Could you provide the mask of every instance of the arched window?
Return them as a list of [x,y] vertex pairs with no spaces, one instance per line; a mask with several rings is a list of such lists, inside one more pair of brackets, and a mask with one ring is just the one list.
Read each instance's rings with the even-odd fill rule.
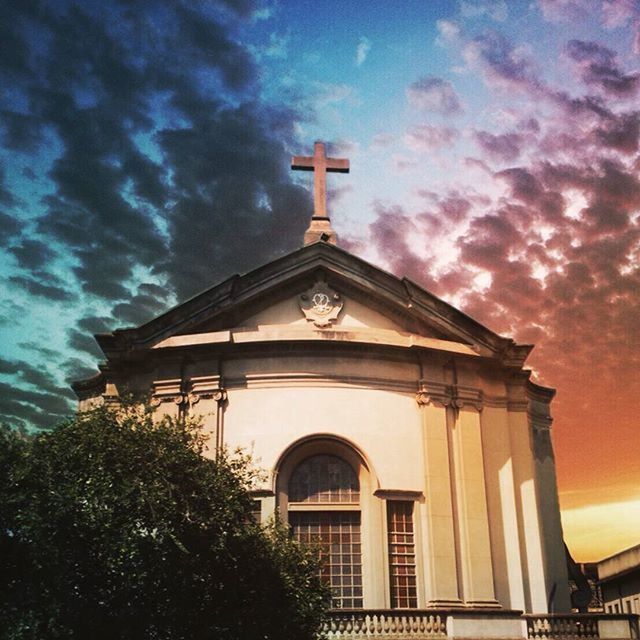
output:
[[291,474],[288,484],[288,519],[295,538],[301,542],[318,547],[323,565],[322,575],[330,586],[333,593],[332,606],[336,608],[359,608],[363,607],[362,584],[360,489],[357,475],[352,467],[342,458],[332,455],[321,454],[309,457],[301,461]]

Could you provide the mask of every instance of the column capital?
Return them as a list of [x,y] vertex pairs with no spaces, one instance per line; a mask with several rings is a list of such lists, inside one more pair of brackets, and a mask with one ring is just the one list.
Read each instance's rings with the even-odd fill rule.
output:
[[439,382],[421,380],[419,390],[416,395],[416,401],[420,406],[431,405],[445,407],[451,406],[457,409],[461,409],[465,407],[472,407],[478,411],[482,411],[483,405],[483,393],[481,389],[460,385],[449,385]]
[[432,405],[434,406],[447,407],[452,404],[452,395],[450,386],[440,382],[421,380],[419,384],[419,390],[416,395],[416,402],[421,406]]
[[174,379],[158,380],[153,382],[153,389],[152,396],[150,400],[150,406],[156,407],[165,402],[172,402],[179,406],[186,404],[187,400],[186,395],[182,391],[182,381],[179,377]]
[[222,388],[218,388],[210,391],[201,391],[197,392],[191,391],[188,395],[188,400],[190,405],[195,405],[202,399],[213,399],[218,404],[224,403],[227,399],[227,391]]

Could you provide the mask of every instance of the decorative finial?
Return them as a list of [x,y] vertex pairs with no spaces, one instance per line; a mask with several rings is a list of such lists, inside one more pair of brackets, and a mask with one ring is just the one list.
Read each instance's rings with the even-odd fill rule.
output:
[[292,157],[291,169],[296,170],[314,171],[314,213],[309,227],[304,235],[304,245],[309,244],[318,240],[322,240],[336,245],[337,236],[331,225],[326,209],[326,172],[332,172],[349,173],[349,159],[331,158],[326,156],[324,142],[314,142],[314,153],[313,157],[301,156]]

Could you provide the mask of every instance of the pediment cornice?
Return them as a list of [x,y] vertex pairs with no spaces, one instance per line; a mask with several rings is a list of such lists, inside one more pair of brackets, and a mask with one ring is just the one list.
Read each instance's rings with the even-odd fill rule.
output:
[[236,326],[238,318],[256,308],[303,290],[314,280],[324,279],[334,287],[340,287],[343,293],[357,296],[387,313],[419,327],[427,328],[440,339],[464,344],[479,355],[497,360],[503,366],[520,368],[532,347],[528,345],[517,345],[513,340],[499,336],[468,316],[406,278],[401,279],[334,245],[319,241],[277,259],[246,274],[233,276],[137,328],[115,330],[112,334],[96,335],[98,342],[109,360],[117,360],[136,351],[145,351],[174,336],[232,329]]

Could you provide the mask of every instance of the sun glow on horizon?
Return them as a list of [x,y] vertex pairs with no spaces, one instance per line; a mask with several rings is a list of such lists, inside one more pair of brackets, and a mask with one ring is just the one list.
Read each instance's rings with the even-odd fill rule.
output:
[[569,547],[574,559],[578,562],[588,562],[597,561],[630,547],[640,542],[640,498],[632,500],[598,504],[561,510],[561,515],[565,540],[569,540]]

